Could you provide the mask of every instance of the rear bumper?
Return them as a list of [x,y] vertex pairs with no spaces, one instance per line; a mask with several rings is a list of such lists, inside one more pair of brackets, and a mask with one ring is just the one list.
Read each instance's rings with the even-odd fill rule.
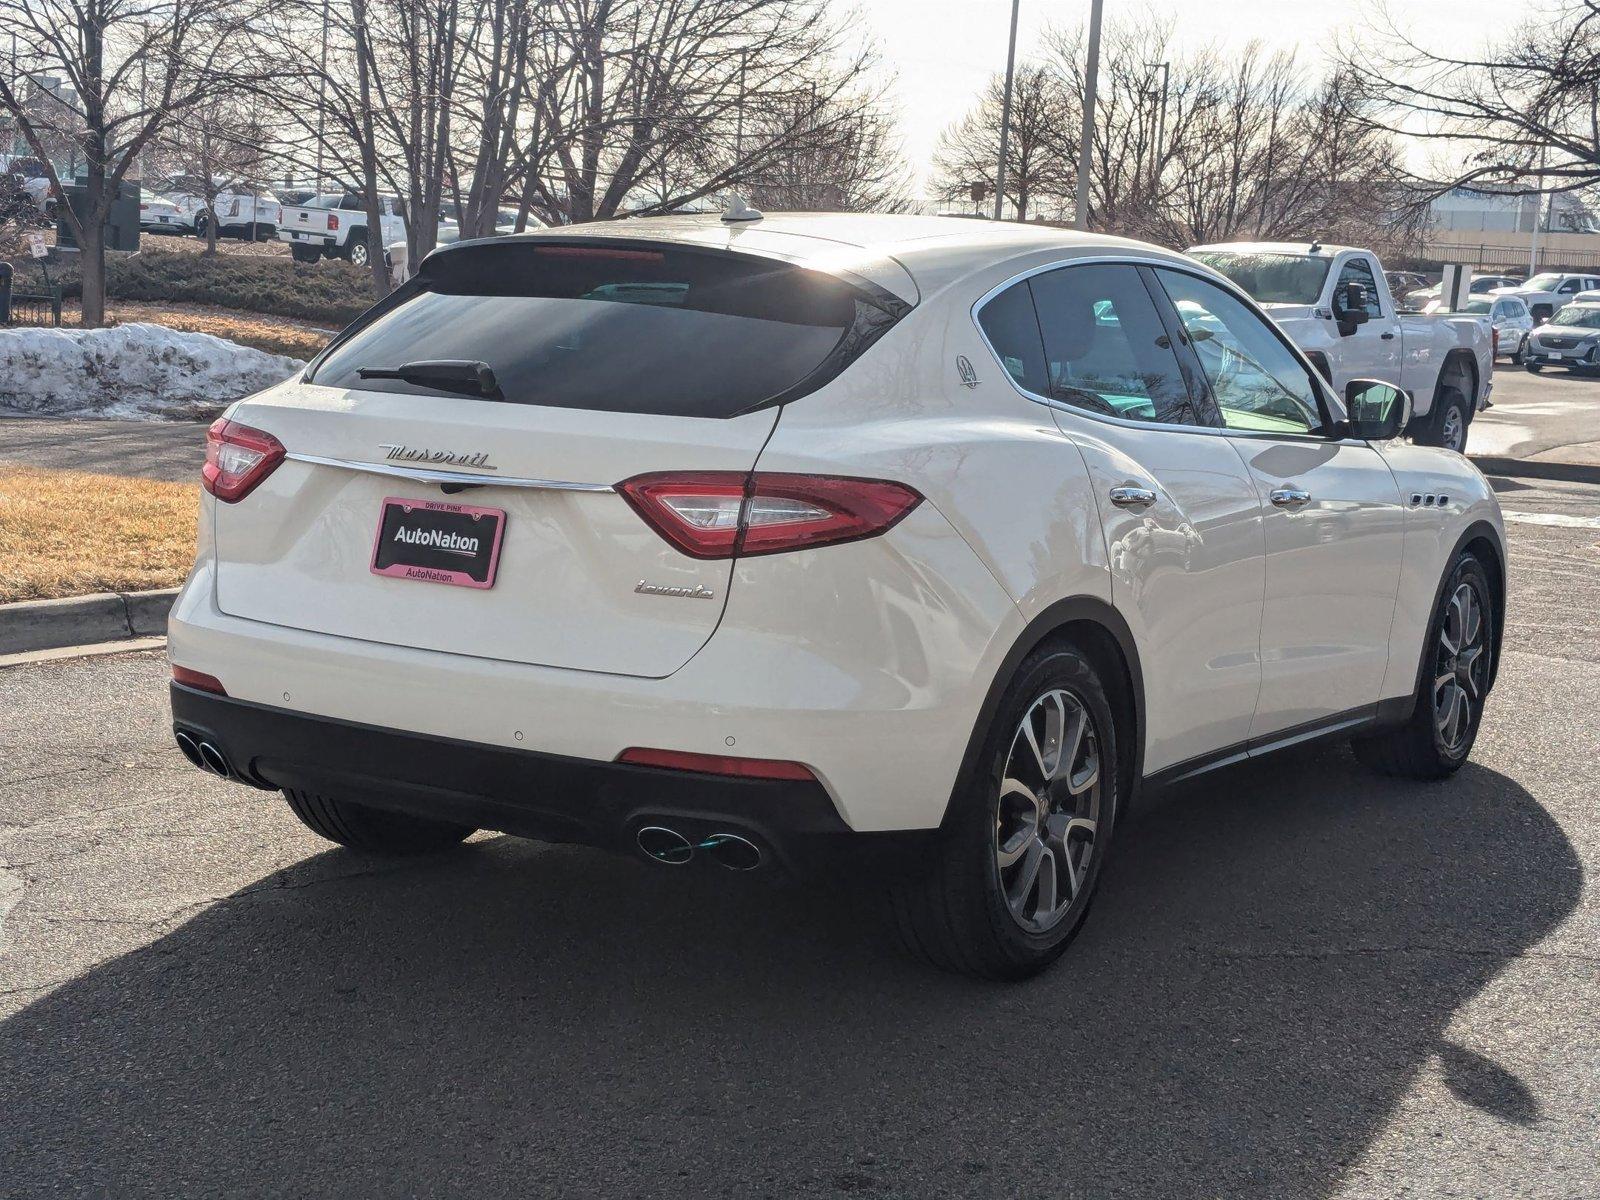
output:
[[908,869],[925,860],[930,831],[855,833],[842,821],[826,791],[816,782],[746,779],[588,760],[375,727],[228,698],[172,684],[173,729],[220,748],[236,781],[267,789],[294,788],[371,805],[552,842],[577,843],[644,857],[636,843],[639,829],[654,826],[675,830],[693,843],[716,833],[736,833],[762,849],[762,862],[808,878]]

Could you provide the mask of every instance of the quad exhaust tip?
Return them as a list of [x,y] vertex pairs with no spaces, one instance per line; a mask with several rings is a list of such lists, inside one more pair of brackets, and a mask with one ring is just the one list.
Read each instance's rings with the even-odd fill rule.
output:
[[761,865],[764,855],[757,845],[741,835],[725,832],[710,833],[696,842],[674,829],[653,825],[642,827],[636,835],[636,842],[648,859],[669,865],[685,865],[701,854],[726,869],[737,871],[753,870]]
[[226,757],[219,747],[207,740],[200,739],[186,731],[180,730],[174,735],[180,751],[191,764],[201,769],[225,778],[232,778],[233,773]]

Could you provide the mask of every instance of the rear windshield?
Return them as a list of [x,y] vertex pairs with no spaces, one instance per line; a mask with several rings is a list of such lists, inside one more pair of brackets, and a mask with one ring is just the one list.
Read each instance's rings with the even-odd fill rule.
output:
[[422,360],[463,360],[488,364],[504,402],[604,411],[724,418],[794,398],[835,376],[906,309],[888,294],[871,293],[834,276],[764,259],[680,248],[547,243],[488,244],[440,254],[425,262],[413,294],[336,345],[313,374],[320,385],[439,395],[436,389],[399,379],[360,378],[359,369],[393,369]]

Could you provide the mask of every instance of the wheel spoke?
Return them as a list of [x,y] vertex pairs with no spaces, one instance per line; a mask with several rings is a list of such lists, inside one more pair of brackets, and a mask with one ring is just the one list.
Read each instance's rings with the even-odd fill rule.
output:
[[[1070,717],[1063,711],[1063,733],[1052,779],[1067,777],[1070,781],[1073,769],[1081,749],[1088,724],[1087,711],[1074,701]],[[1060,693],[1055,693],[1059,702],[1066,698]]]
[[1047,847],[1045,852],[1040,856],[1037,883],[1037,897],[1034,913],[1036,920],[1046,921],[1053,915],[1058,904],[1058,856]]
[[1460,593],[1462,602],[1462,618],[1461,639],[1464,647],[1471,647],[1477,643],[1481,625],[1481,616],[1475,593],[1470,586],[1464,586]]
[[1040,874],[1042,861],[1049,854],[1041,839],[1034,837],[1027,843],[1021,863],[1014,878],[1006,888],[1008,904],[1019,917],[1025,917],[1026,903]]

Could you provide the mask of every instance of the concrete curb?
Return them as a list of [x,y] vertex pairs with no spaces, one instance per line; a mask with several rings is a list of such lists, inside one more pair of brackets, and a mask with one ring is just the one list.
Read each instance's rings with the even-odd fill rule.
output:
[[70,598],[0,604],[0,655],[165,635],[167,614],[177,596],[177,588],[152,591],[96,594]]

